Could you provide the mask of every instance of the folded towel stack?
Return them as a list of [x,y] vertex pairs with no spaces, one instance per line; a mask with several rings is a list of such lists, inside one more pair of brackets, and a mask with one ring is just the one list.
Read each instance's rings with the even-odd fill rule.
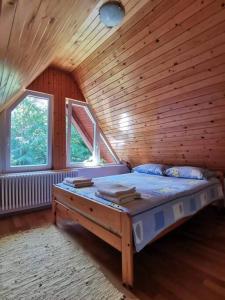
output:
[[69,186],[77,188],[86,187],[92,186],[93,184],[92,180],[91,178],[81,177],[68,177],[64,179],[63,183]]
[[110,184],[106,184],[99,186],[98,185],[98,189],[96,193],[97,196],[103,198],[103,199],[111,201],[118,204],[124,204],[129,202],[140,198],[140,194],[136,192],[136,188],[134,187],[130,187],[119,184],[109,183]]

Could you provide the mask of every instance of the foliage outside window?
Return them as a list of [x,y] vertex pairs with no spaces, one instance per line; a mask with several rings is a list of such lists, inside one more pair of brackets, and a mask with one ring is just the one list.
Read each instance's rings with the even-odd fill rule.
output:
[[22,166],[39,165],[43,165],[47,164],[48,154],[48,103],[46,99],[36,98],[31,96],[27,96],[11,113],[11,128],[10,151],[10,166]]
[[8,130],[9,142],[6,156],[7,158],[7,165],[6,169],[30,170],[43,169],[50,167],[51,161],[51,119],[51,105],[49,96],[32,92],[26,92],[26,94],[20,99],[17,102],[13,107],[8,110]]
[[88,148],[84,142],[80,135],[74,126],[72,124],[71,129],[71,134],[70,157],[70,161],[74,163],[79,162],[83,162],[92,159],[92,153]]

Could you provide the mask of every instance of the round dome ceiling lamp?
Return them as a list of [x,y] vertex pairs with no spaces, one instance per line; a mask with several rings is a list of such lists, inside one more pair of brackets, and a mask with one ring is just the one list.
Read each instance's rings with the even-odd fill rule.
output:
[[99,8],[100,19],[103,24],[109,28],[115,27],[121,23],[125,15],[125,10],[123,6],[120,2],[116,1],[110,1],[105,3]]

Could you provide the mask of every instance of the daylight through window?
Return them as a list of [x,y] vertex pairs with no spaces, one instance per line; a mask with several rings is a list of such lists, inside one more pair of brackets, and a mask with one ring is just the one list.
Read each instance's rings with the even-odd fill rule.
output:
[[50,146],[51,148],[50,137],[51,130],[50,121],[50,98],[41,95],[28,93],[10,109],[8,118],[9,120],[9,151],[8,168],[28,168],[26,169],[48,166],[50,165]]

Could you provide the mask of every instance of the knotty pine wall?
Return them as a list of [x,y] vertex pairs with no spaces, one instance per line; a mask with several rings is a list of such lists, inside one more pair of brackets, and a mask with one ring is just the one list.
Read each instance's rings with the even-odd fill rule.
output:
[[50,94],[54,96],[53,122],[53,169],[61,169],[66,168],[66,138],[65,105],[65,97],[80,100],[84,100],[84,99],[73,77],[68,73],[52,67],[49,67],[38,77],[28,86],[28,89],[36,91]]
[[151,0],[140,10],[134,16],[74,70],[73,74],[79,83],[83,94],[94,110],[102,128],[120,158],[128,160],[135,165],[151,161],[178,164],[188,164],[204,166],[215,169],[225,170],[225,4],[224,0]]

